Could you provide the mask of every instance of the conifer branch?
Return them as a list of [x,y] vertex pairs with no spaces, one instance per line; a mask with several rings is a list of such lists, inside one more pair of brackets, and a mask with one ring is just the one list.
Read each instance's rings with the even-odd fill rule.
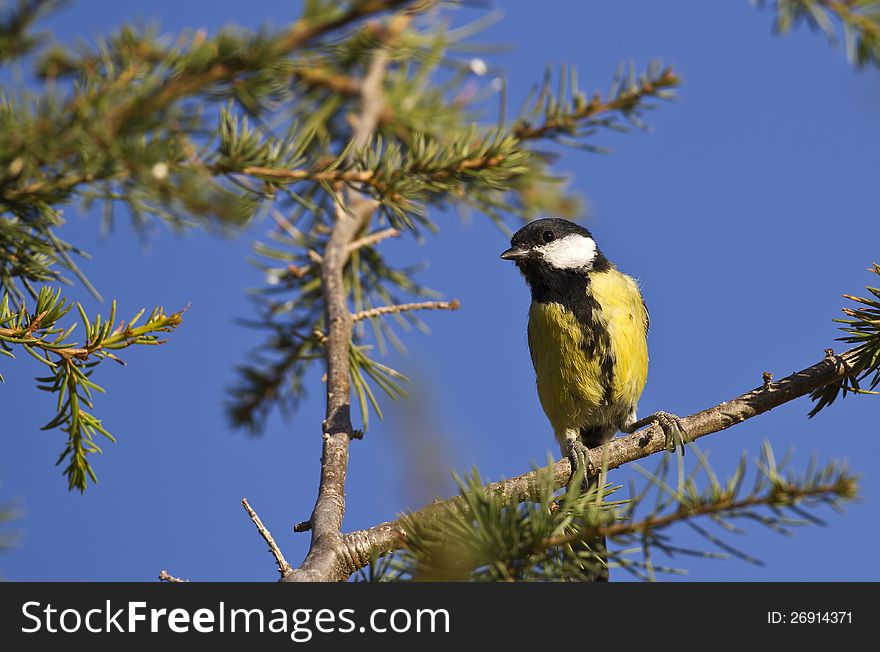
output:
[[[652,559],[654,549],[671,557],[679,554],[717,559],[732,556],[760,566],[762,562],[737,549],[697,522],[706,521],[727,533],[744,533],[740,523],[757,523],[779,534],[791,535],[795,526],[824,523],[814,512],[821,505],[839,511],[858,497],[858,478],[842,464],[832,461],[820,466],[814,458],[804,474],[791,471],[788,456],[778,462],[770,444],[765,441],[759,458],[755,460],[755,479],[750,483],[746,478],[748,466],[745,453],[732,475],[721,481],[695,443],[689,446],[698,463],[685,475],[681,461],[670,464],[670,456],[663,456],[653,473],[638,465],[636,469],[648,482],[639,490],[632,484],[629,498],[619,499],[615,495],[620,488],[608,483],[604,474],[584,492],[581,477],[574,478],[559,492],[548,467],[538,473],[532,495],[523,503],[491,492],[475,470],[464,479],[456,477],[460,495],[446,507],[441,518],[404,517],[401,523],[407,537],[401,552],[381,559],[371,555],[369,580],[450,581],[591,581],[611,568],[620,568],[643,580],[655,580],[657,573],[683,573],[681,569],[656,565]],[[684,523],[720,552],[679,547],[667,530],[675,524]],[[608,539],[616,544],[613,548],[597,547],[596,541]],[[670,482],[671,469],[678,468],[678,481]]]
[[681,84],[679,76],[670,68],[665,68],[657,75],[644,75],[623,87],[616,93],[612,93],[607,99],[603,99],[601,93],[596,92],[588,102],[580,95],[575,94],[570,109],[549,112],[542,123],[534,126],[522,119],[513,129],[513,134],[521,141],[543,138],[557,134],[572,134],[584,127],[584,123],[596,120],[605,114],[620,113],[628,114],[638,108],[647,97],[668,97],[667,90]]
[[[202,70],[173,76],[146,101],[141,98],[136,102],[121,106],[108,120],[109,129],[112,134],[135,116],[159,112],[172,103],[184,97],[193,95],[216,83],[233,78],[237,74],[250,68],[248,61],[225,61],[219,57],[216,61],[203,63]],[[317,21],[304,18],[295,22],[268,47],[275,56],[283,56],[295,50],[312,39],[374,14],[393,9],[408,3],[413,0],[364,0],[351,4],[347,10],[335,16],[329,16]]]
[[[835,20],[841,25],[845,38],[847,58],[860,67],[870,64],[880,67],[880,0],[778,0],[774,3],[776,11],[776,30],[784,34],[800,21],[806,22],[812,27],[822,31],[833,46],[838,41]],[[762,5],[769,4],[766,0],[757,0],[756,4]]]
[[783,487],[773,487],[763,493],[750,495],[738,500],[727,498],[694,506],[681,505],[679,509],[660,515],[652,515],[644,519],[633,521],[620,521],[607,525],[599,525],[580,529],[574,532],[545,539],[542,543],[543,547],[561,546],[583,541],[593,540],[603,537],[612,538],[630,535],[649,535],[678,523],[701,517],[723,514],[739,513],[763,506],[779,506],[782,502],[794,504],[804,499],[832,497],[853,497],[855,493],[855,486],[850,476],[840,476],[832,482],[802,487],[791,485]]
[[[848,351],[840,355],[830,356],[818,363],[775,382],[754,389],[738,397],[684,418],[683,423],[690,441],[721,431],[816,390],[858,372],[854,351]],[[656,423],[642,430],[591,450],[592,460],[601,461],[604,470],[610,470],[665,450],[665,437],[662,430]],[[340,555],[343,551],[347,559],[366,559],[397,550],[404,544],[406,536],[402,519],[379,524],[369,529],[346,533]],[[552,476],[554,487],[561,488],[571,481],[572,471],[569,459],[563,459],[550,466],[502,481],[486,484],[486,491],[512,502],[534,499],[541,475],[548,474]],[[406,518],[419,520],[441,518],[446,511],[461,504],[461,498],[452,498],[427,506]],[[600,469],[590,467],[588,475],[593,478],[599,474]],[[338,575],[330,579],[344,579],[348,576]]]
[[[343,183],[370,186],[380,194],[389,196],[397,200],[400,196],[395,187],[401,183],[411,183],[416,180],[427,186],[434,182],[445,181],[457,176],[497,168],[508,159],[507,153],[500,151],[487,156],[458,157],[444,165],[425,170],[421,162],[413,161],[410,165],[399,168],[390,173],[380,169],[373,170],[353,169],[276,169],[260,166],[248,166],[238,170],[227,170],[218,166],[213,169],[219,173],[228,172],[237,173],[282,183],[294,183],[302,181],[322,182],[332,184]],[[494,136],[490,136],[485,142],[494,141]]]
[[94,439],[99,434],[114,443],[115,439],[91,411],[93,392],[103,393],[105,389],[93,381],[92,375],[97,365],[108,359],[125,364],[114,352],[136,345],[158,345],[163,343],[158,334],[174,331],[182,322],[182,312],[167,314],[159,306],[150,313],[145,323],[137,324],[146,311],[141,311],[128,321],[116,322],[116,302],[112,302],[107,320],[98,315],[90,320],[81,305],[75,303],[86,339],[82,344],[68,341],[77,323],[65,328],[57,324],[74,307],[62,298],[60,289],[54,292],[44,286],[39,293],[33,312],[28,312],[23,306],[16,310],[11,309],[8,293],[0,299],[0,355],[15,359],[14,350],[21,350],[47,367],[49,375],[37,378],[38,389],[57,395],[56,414],[42,429],[59,428],[67,434],[67,443],[56,464],[70,458],[64,471],[70,489],[85,490],[88,480],[98,481],[87,456],[103,452]]
[[37,20],[60,5],[60,0],[18,0],[15,6],[7,9],[5,2],[2,8],[3,14],[0,18],[0,62],[16,59],[26,54],[39,44],[43,40],[43,35],[31,33],[31,29]]

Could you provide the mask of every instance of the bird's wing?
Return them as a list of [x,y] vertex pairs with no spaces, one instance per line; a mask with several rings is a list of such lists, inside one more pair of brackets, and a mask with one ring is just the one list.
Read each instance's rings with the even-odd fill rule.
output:
[[533,343],[533,331],[530,313],[529,323],[527,329],[527,333],[528,345],[531,359],[534,367],[537,365],[535,347]]

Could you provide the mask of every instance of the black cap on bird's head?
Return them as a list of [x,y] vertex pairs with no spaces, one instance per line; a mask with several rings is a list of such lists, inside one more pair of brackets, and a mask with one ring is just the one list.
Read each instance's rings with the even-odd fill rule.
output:
[[610,264],[598,249],[590,231],[568,220],[557,218],[546,218],[531,222],[516,232],[511,239],[511,247],[500,255],[503,260],[514,260],[527,279],[538,273],[544,275],[555,271],[584,273],[607,268]]

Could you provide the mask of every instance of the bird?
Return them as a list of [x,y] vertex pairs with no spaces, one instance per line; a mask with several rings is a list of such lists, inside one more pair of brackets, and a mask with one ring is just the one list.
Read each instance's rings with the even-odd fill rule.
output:
[[[661,410],[643,419],[637,419],[638,403],[647,380],[649,313],[636,280],[618,270],[599,249],[590,230],[562,218],[543,218],[529,223],[512,235],[510,246],[500,257],[515,262],[531,291],[527,333],[529,350],[535,372],[538,397],[563,454],[571,461],[572,479],[588,477],[589,467],[596,469],[589,450],[607,442],[619,432],[631,433],[656,421],[664,431],[667,450],[674,451],[678,445],[684,453],[685,430],[678,416]],[[607,546],[603,536],[584,540],[599,562],[590,577],[595,581],[609,581]],[[593,472],[593,480],[583,482],[584,490],[598,490],[598,480]]]
[[684,450],[685,430],[680,418],[670,412],[658,411],[643,419],[637,417],[638,403],[646,383],[648,371],[647,337],[650,324],[649,313],[636,280],[618,270],[599,249],[590,231],[571,221],[559,218],[545,218],[530,222],[513,234],[510,247],[500,255],[502,259],[515,262],[531,291],[528,325],[528,345],[536,376],[537,394],[563,455],[571,460],[573,476],[578,465],[593,464],[589,450],[607,442],[618,433],[631,433],[654,422],[664,430],[666,449],[673,453],[678,445]]

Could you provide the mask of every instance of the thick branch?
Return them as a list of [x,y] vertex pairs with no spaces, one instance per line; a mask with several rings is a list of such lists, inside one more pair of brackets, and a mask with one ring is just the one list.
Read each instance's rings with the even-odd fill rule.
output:
[[[854,366],[857,355],[851,350],[837,356],[827,356],[823,361],[778,381],[765,384],[738,397],[684,418],[683,423],[690,441],[721,431],[807,394],[819,388],[839,381],[857,371]],[[613,469],[664,450],[664,435],[660,427],[655,424],[645,429],[610,442],[591,451],[594,460],[603,462],[607,469]],[[352,559],[369,559],[371,552],[386,553],[399,549],[406,539],[400,520],[383,523],[368,529],[348,533],[344,536],[347,553]],[[539,473],[552,472],[556,488],[565,486],[571,478],[571,467],[568,459],[562,459],[550,467],[487,485],[487,490],[514,501],[522,501],[534,498]],[[456,504],[459,499],[453,498],[427,506],[414,514],[413,518],[436,518]],[[589,476],[597,475],[599,470],[591,467]]]
[[[338,196],[336,221],[322,258],[321,271],[327,329],[325,348],[327,367],[327,397],[326,416],[323,426],[323,449],[318,497],[310,520],[312,533],[310,551],[300,568],[285,574],[281,581],[325,581],[347,576],[365,562],[351,562],[338,552],[344,545],[341,529],[345,506],[345,483],[349,453],[349,444],[354,435],[350,414],[350,362],[349,357],[353,320],[347,305],[347,293],[344,280],[344,268],[357,235],[367,224],[376,207],[376,201],[350,188],[345,197]],[[362,112],[354,121],[352,152],[360,151],[369,144],[383,109],[382,83],[388,60],[388,52],[378,48],[362,85]],[[397,16],[390,21],[402,30],[408,20],[400,22],[404,16]]]

